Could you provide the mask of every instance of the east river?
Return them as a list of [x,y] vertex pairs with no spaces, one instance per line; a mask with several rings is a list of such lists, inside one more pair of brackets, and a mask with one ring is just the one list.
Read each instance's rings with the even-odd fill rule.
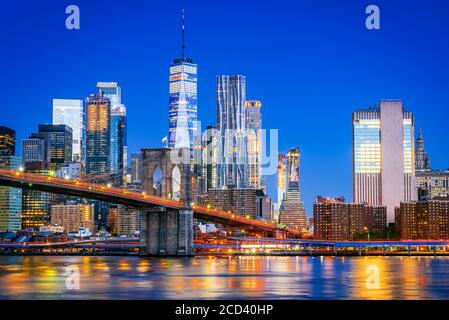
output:
[[0,299],[262,299],[449,299],[449,258],[445,257],[279,257],[257,256],[223,257],[209,256],[190,258],[93,257],[81,256],[0,256]]

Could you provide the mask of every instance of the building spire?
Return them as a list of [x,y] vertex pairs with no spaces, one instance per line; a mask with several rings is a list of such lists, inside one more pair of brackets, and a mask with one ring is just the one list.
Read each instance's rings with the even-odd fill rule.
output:
[[184,40],[185,36],[185,24],[184,9],[182,9],[182,58],[184,61],[185,55],[185,42]]

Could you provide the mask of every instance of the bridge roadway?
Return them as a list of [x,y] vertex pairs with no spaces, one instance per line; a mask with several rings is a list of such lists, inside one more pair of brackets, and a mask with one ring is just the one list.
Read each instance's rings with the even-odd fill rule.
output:
[[[17,170],[0,169],[0,185],[19,188],[36,190],[40,191],[104,201],[138,208],[159,207],[163,207],[180,210],[185,206],[179,201],[171,200],[143,193],[135,192],[110,186],[88,183],[74,179],[63,179],[54,177],[22,172]],[[205,220],[226,225],[245,228],[246,227],[263,231],[269,231],[276,235],[282,234],[283,237],[301,237],[301,232],[291,229],[279,227],[275,224],[259,220],[243,217],[234,213],[192,204],[194,218]]]

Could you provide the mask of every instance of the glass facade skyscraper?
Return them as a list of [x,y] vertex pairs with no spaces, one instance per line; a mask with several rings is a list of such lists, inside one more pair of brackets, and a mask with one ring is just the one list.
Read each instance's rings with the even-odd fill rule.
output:
[[72,130],[68,125],[63,125],[41,124],[39,127],[39,133],[47,137],[46,140],[49,145],[50,169],[55,171],[60,169],[63,165],[72,162],[72,147],[73,143],[72,136]]
[[61,124],[66,125],[72,129],[72,161],[77,162],[83,162],[83,157],[85,145],[85,122],[83,101],[75,99],[53,99],[53,118],[52,123],[56,125]]
[[353,200],[357,203],[366,203],[372,206],[387,206],[388,222],[394,222],[394,208],[398,206],[401,201],[410,201],[416,198],[414,184],[415,173],[414,166],[414,122],[412,113],[405,111],[401,101],[387,100],[381,102],[379,106],[370,108],[366,110],[359,110],[353,113]]
[[[22,229],[32,228],[36,228],[50,224],[50,206],[51,202],[49,193],[28,189],[23,189],[22,210]],[[45,161],[37,161],[33,162],[29,162],[25,163],[25,172],[46,176],[49,175],[49,163]]]
[[11,156],[15,155],[15,148],[16,142],[15,135],[15,131],[9,128],[4,126],[0,126],[0,156]]
[[194,144],[195,136],[198,130],[197,125],[197,65],[193,63],[192,59],[185,57],[184,30],[184,11],[182,17],[182,54],[180,58],[176,58],[170,66],[169,79],[169,120],[168,147],[173,148],[193,148]]
[[[22,221],[22,189],[18,188],[4,187],[0,185],[0,232],[10,230],[8,231],[20,230]],[[22,159],[13,155],[5,156],[0,156],[0,168],[11,169],[15,170],[19,169],[22,165]]]
[[247,187],[249,182],[248,175],[248,161],[245,106],[246,100],[246,77],[241,75],[236,75],[232,76],[226,75],[219,75],[217,78],[217,128],[220,132],[221,137],[220,146],[220,160],[218,166],[218,183],[220,188],[229,187],[233,187],[242,188]]
[[176,58],[170,66],[169,89],[169,122],[168,145],[171,148],[193,148],[194,142],[194,137],[197,131],[197,66],[190,58]]
[[110,172],[110,124],[111,122],[110,99],[106,97],[100,92],[97,94],[86,98],[86,174],[91,175],[100,175]]
[[121,99],[121,88],[117,82],[98,82],[97,87],[102,93],[104,97],[109,98],[110,102],[110,115],[110,172],[115,174],[117,179],[116,184],[121,185],[123,184],[123,178],[126,174],[125,170],[127,166],[127,127],[126,108]]

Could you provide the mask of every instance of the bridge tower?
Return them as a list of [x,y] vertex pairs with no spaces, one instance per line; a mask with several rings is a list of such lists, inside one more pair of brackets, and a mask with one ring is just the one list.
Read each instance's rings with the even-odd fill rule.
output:
[[[150,256],[194,256],[193,239],[193,224],[192,191],[191,149],[186,148],[178,149],[160,148],[158,149],[142,149],[143,179],[142,183],[144,191],[149,194],[154,194],[169,199],[173,199],[174,195],[174,184],[173,173],[177,167],[180,173],[179,199],[183,205],[182,209],[172,209],[161,206],[141,209],[141,255]],[[154,174],[159,167],[161,174],[161,185],[154,189]]]

